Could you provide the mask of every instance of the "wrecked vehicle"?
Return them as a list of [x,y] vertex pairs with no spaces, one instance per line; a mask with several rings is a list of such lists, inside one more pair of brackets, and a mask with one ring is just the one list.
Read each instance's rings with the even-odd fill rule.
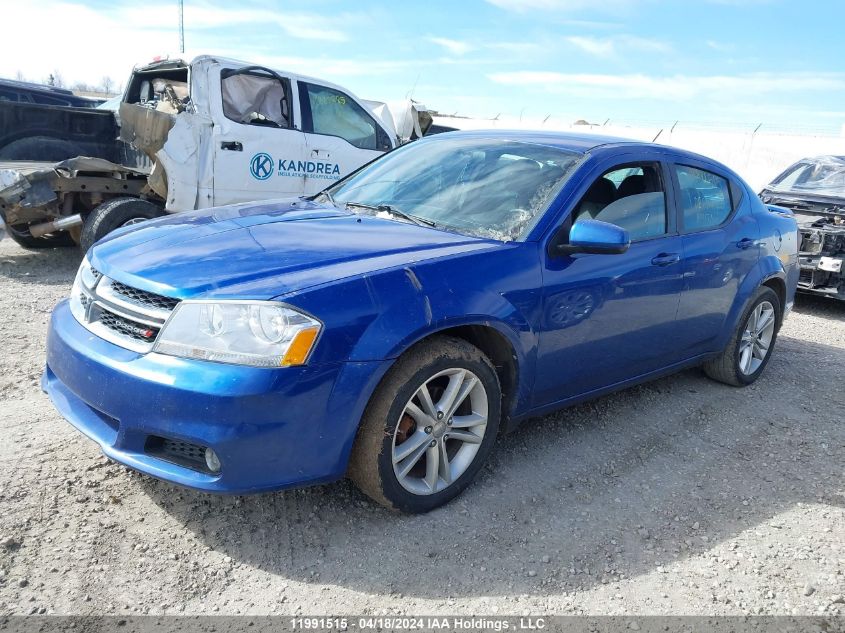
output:
[[750,385],[764,372],[775,347],[779,327],[792,306],[798,272],[796,223],[790,213],[768,209],[733,171],[709,159],[673,148],[591,135],[496,131],[441,134],[405,145],[309,199],[249,203],[181,214],[131,227],[96,244],[83,259],[68,300],[60,302],[51,316],[42,386],[60,413],[110,458],[148,475],[211,493],[252,493],[325,482],[348,476],[375,501],[406,512],[430,511],[458,495],[479,474],[500,433],[530,418],[689,366],[702,365],[711,378],[736,386]]
[[788,168],[763,189],[759,194],[763,202],[788,208],[793,212],[798,223],[800,237],[799,250],[800,266],[799,291],[823,295],[845,301],[845,270],[842,265],[845,260],[845,156],[821,156],[801,160]]
[[169,213],[249,201],[314,194],[404,141],[423,136],[432,118],[412,105],[398,115],[384,104],[359,100],[347,90],[328,82],[228,59],[201,55],[190,62],[166,58],[132,72],[118,113],[120,140],[143,153],[146,160],[107,161],[100,158],[79,157],[59,162],[0,162],[0,210],[12,238],[25,247],[36,248],[74,242],[86,249],[114,229]]

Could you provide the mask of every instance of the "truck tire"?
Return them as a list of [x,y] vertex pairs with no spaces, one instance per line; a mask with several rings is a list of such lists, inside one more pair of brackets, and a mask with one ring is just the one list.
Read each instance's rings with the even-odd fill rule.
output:
[[65,232],[59,232],[46,235],[42,237],[34,237],[30,234],[29,229],[26,225],[7,226],[6,229],[9,237],[19,245],[24,248],[32,250],[37,250],[51,248],[77,246],[69,233]]
[[5,146],[0,149],[0,160],[62,161],[70,158],[74,158],[83,154],[81,148],[70,142],[60,139],[36,136],[19,139]]
[[129,197],[122,197],[109,200],[96,207],[85,217],[81,233],[80,246],[86,252],[98,241],[114,230],[118,228],[164,215],[163,210],[151,202],[141,199]]

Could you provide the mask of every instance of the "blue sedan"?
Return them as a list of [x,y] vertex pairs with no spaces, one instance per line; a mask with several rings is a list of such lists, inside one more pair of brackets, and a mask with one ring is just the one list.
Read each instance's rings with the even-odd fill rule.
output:
[[346,475],[378,503],[406,512],[425,512],[453,499],[472,481],[493,449],[497,435],[529,418],[687,367],[701,365],[709,377],[737,387],[755,382],[770,360],[780,325],[792,306],[798,276],[796,223],[788,210],[764,206],[747,184],[728,168],[707,158],[667,147],[592,136],[539,133],[449,133],[414,142],[379,159],[312,198],[231,206],[178,215],[122,229],[92,247],[81,265],[70,298],[56,306],[51,321],[43,386],[62,415],[114,460],[160,479],[214,493],[249,493],[331,481]]

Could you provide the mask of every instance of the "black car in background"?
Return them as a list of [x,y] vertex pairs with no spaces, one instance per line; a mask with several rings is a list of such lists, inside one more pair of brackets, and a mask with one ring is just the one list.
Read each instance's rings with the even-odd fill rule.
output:
[[51,105],[93,108],[101,104],[104,100],[79,96],[67,89],[21,81],[0,79],[0,101],[6,101],[22,103],[29,103],[43,105]]
[[789,167],[759,193],[762,202],[789,208],[794,214],[798,224],[800,236],[799,250],[800,272],[798,290],[845,300],[845,272],[843,264],[845,260],[845,156],[821,156],[803,159]]

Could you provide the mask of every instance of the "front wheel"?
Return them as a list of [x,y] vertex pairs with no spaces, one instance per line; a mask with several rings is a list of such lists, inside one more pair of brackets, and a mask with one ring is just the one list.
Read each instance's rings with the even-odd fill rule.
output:
[[80,245],[86,253],[93,244],[112,231],[123,226],[128,226],[161,216],[164,212],[156,205],[146,200],[128,197],[122,197],[109,200],[97,206],[85,217],[80,240]]
[[780,301],[776,293],[770,288],[763,286],[758,289],[739,321],[738,327],[726,349],[719,356],[704,364],[704,371],[712,379],[735,386],[746,386],[757,380],[770,360],[782,319],[782,310]]
[[462,339],[440,337],[417,345],[399,359],[376,390],[365,412],[351,458],[349,476],[363,492],[381,504],[393,509],[411,513],[426,512],[446,503],[459,494],[474,478],[492,449],[498,432],[501,414],[501,390],[497,376],[489,359],[477,348]]

